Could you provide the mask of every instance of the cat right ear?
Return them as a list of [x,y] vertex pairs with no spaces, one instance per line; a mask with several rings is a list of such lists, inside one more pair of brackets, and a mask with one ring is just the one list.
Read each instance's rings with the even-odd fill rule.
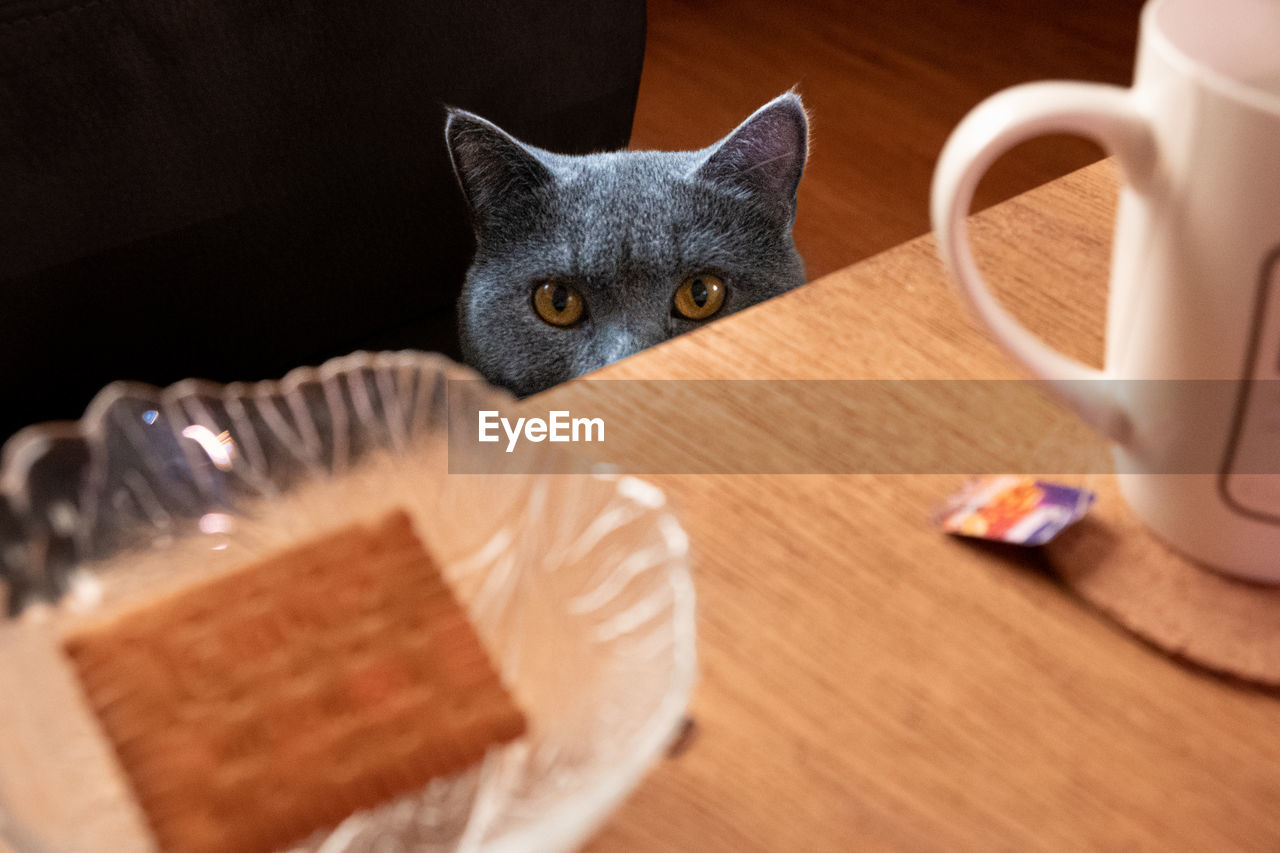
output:
[[695,173],[699,178],[738,190],[774,208],[790,218],[794,218],[797,188],[807,159],[808,135],[808,119],[799,95],[793,91],[780,96],[759,109],[727,137],[715,145]]
[[531,151],[496,125],[474,114],[459,109],[450,109],[446,123],[445,134],[452,164],[477,226],[501,211],[518,209],[522,200],[530,196],[553,179],[549,170]]

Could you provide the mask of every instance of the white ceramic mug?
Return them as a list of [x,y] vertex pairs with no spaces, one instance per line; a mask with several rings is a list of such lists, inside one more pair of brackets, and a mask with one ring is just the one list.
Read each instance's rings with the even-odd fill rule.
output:
[[[1152,0],[1143,9],[1136,75],[1132,88],[1070,82],[1031,83],[1000,92],[974,109],[954,131],[937,166],[932,192],[932,220],[941,255],[970,308],[1011,355],[1050,386],[1086,422],[1113,440],[1121,490],[1130,506],[1157,533],[1188,556],[1230,574],[1280,583],[1280,380],[1280,368],[1280,3],[1275,0]],[[965,222],[975,187],[994,159],[1023,140],[1049,133],[1075,133],[1096,139],[1115,157],[1124,173],[1113,252],[1105,370],[1090,368],[1050,348],[1005,312],[988,291],[970,253]]]

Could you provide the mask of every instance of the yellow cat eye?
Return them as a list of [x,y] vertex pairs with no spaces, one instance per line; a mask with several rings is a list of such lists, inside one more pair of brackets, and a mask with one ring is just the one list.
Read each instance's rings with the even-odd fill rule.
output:
[[706,319],[717,313],[723,305],[725,297],[725,286],[715,275],[701,274],[687,278],[676,291],[674,299],[674,307],[680,315],[689,319],[698,320]]
[[536,286],[533,295],[533,308],[540,318],[549,324],[560,327],[572,326],[582,318],[585,308],[585,303],[579,291],[574,286],[555,281],[549,281]]

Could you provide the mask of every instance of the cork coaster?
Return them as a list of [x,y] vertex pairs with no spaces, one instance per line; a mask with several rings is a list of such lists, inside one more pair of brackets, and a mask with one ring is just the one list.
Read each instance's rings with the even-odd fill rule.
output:
[[424,786],[430,778],[460,770],[480,759],[490,745],[511,740],[525,731],[525,719],[504,689],[477,636],[403,512],[393,512],[372,526],[351,526],[70,633],[63,643],[88,698],[117,754],[162,849],[174,853],[266,853],[297,841],[359,810]]
[[1169,654],[1221,673],[1270,686],[1280,686],[1280,586],[1263,585],[1232,579],[1194,562],[1173,550],[1140,522],[1125,503],[1114,476],[1107,475],[1089,483],[1099,496],[1091,515],[1044,547],[1052,567],[1071,589],[1121,625]]

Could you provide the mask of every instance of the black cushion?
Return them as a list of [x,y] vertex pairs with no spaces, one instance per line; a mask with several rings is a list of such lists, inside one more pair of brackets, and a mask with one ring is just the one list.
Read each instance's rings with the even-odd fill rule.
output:
[[223,381],[266,378],[358,348],[421,348],[456,354],[454,302],[473,247],[443,142],[444,105],[456,105],[487,116],[528,141],[557,151],[580,152],[623,147],[630,133],[644,45],[644,0],[565,0],[548,4],[515,4],[488,0],[208,0],[169,2],[159,0],[0,0],[0,401],[0,439],[30,421],[78,417],[95,390],[117,377],[163,384],[191,375]]

